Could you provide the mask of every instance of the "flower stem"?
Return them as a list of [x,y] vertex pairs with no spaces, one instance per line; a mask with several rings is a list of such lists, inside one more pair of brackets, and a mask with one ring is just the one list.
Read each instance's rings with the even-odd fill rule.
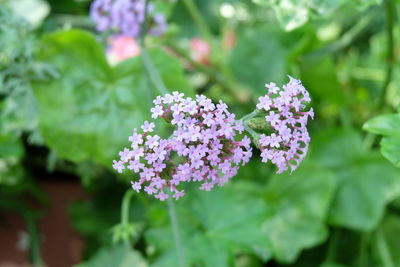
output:
[[376,232],[376,237],[378,252],[379,257],[381,261],[383,267],[395,267],[392,257],[388,248],[388,246],[380,228]]
[[393,32],[394,12],[395,8],[392,0],[386,0],[384,6],[385,4],[386,20],[386,25],[387,47],[387,59],[386,76],[381,93],[379,105],[379,109],[382,109],[385,103],[387,90],[389,86],[392,79],[393,73],[393,68],[395,59],[394,58],[394,43]]
[[211,46],[213,42],[211,33],[209,30],[207,25],[193,0],[183,0],[183,3],[191,16],[194,22],[203,36],[207,41]]
[[333,229],[330,241],[329,242],[327,254],[325,261],[326,262],[335,262],[336,258],[336,254],[340,237],[340,229]]
[[178,223],[175,207],[171,194],[170,194],[167,200],[169,215],[172,229],[175,246],[178,258],[178,262],[180,267],[185,267],[184,253],[181,241]]
[[132,197],[134,192],[132,189],[128,189],[126,193],[124,194],[122,202],[121,211],[121,224],[128,224],[129,220],[129,210],[130,206],[131,198]]
[[242,124],[245,130],[250,134],[254,141],[257,141],[259,135],[252,129],[248,126],[248,121],[255,117],[259,112],[257,109],[252,112],[244,116],[240,119],[237,121]]
[[246,122],[251,119],[255,117],[259,112],[257,109],[252,112],[244,116],[240,119],[238,120],[241,122]]
[[32,211],[27,211],[25,215],[26,220],[27,224],[27,229],[29,233],[29,242],[30,260],[33,266],[38,267],[42,267],[43,265],[41,258],[40,243],[40,239],[39,234],[35,220],[34,215]]
[[148,11],[149,1],[145,0],[145,15],[144,22],[143,22],[140,36],[139,43],[141,50],[141,56],[144,68],[146,73],[149,78],[161,95],[165,95],[168,91],[160,76],[160,75],[155,66],[150,56],[149,55],[145,46],[145,42],[144,42],[147,29],[148,19],[147,14],[148,16]]
[[164,95],[168,93],[168,91],[161,78],[159,73],[155,67],[151,58],[147,52],[147,49],[146,49],[144,44],[141,44],[141,59],[142,57],[144,67],[150,79],[157,89],[161,95]]

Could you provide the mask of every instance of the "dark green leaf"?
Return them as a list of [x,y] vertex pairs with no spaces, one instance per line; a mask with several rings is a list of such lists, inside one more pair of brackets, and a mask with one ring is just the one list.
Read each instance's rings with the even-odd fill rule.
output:
[[[59,157],[78,162],[90,159],[107,166],[111,165],[112,159],[116,158],[118,151],[128,144],[127,139],[134,128],[140,126],[144,119],[149,119],[151,103],[154,92],[154,86],[148,83],[143,71],[140,57],[127,60],[113,68],[109,66],[105,58],[103,49],[92,34],[77,30],[70,30],[47,35],[43,40],[41,54],[41,59],[52,63],[60,73],[60,78],[45,82],[38,82],[34,84],[34,92],[40,106],[39,117],[40,129],[47,145],[55,151]],[[167,87],[174,90],[192,93],[188,84],[183,75],[183,70],[178,59],[171,57],[160,50],[154,49],[150,53]]]
[[[218,266],[220,267],[229,266],[229,262],[233,260],[234,252],[260,252],[265,251],[266,245],[266,238],[260,234],[260,230],[262,219],[268,212],[264,202],[260,199],[242,193],[236,188],[234,189],[228,186],[220,189],[216,188],[209,192],[200,191],[196,189],[189,192],[185,198],[176,203],[178,206],[178,219],[180,233],[182,240],[186,262],[188,266],[196,263],[205,266]],[[160,225],[155,225],[147,233],[146,240],[162,254],[156,261],[154,266],[177,266],[178,262],[173,238],[168,220],[166,220]],[[161,211],[158,209],[151,220],[154,225],[156,221],[154,216],[158,217]],[[165,202],[164,211],[167,209]]]
[[281,262],[289,263],[294,261],[302,250],[317,245],[326,239],[328,233],[325,224],[325,220],[333,195],[335,188],[335,179],[331,172],[325,169],[304,163],[301,167],[292,174],[287,174],[275,175],[269,183],[266,191],[264,195],[267,200],[268,205],[274,211],[268,216],[267,216],[263,225],[263,233],[271,245],[273,257]]
[[400,176],[399,172],[379,155],[375,152],[368,152],[362,149],[360,137],[353,130],[328,130],[324,131],[314,139],[313,146],[313,159],[330,168],[335,172],[339,187],[330,210],[329,219],[330,223],[358,230],[370,230],[376,227],[383,215],[387,203],[395,198],[400,192]]
[[[326,238],[327,232],[324,222],[335,186],[333,176],[327,171],[317,167],[308,165],[292,175],[275,175],[266,188],[247,183],[233,183],[233,188],[226,186],[222,189],[214,189],[210,192],[200,192],[192,191],[186,196],[187,200],[178,203],[180,210],[178,214],[179,222],[187,264],[202,263],[206,266],[228,266],[235,252],[257,253],[264,260],[274,258],[282,262],[293,262],[302,250],[320,243]],[[147,234],[147,240],[158,249],[163,252],[156,262],[156,266],[173,266],[178,262],[173,250],[174,242],[167,222],[165,227],[153,227]],[[260,201],[263,197],[267,202]]]
[[250,87],[255,95],[257,96],[265,94],[266,90],[264,86],[265,83],[274,82],[278,84],[283,81],[286,81],[287,64],[286,61],[287,52],[280,42],[277,36],[273,31],[260,28],[257,32],[253,29],[248,29],[238,35],[238,42],[231,54],[230,63],[231,67],[236,78],[244,84]]

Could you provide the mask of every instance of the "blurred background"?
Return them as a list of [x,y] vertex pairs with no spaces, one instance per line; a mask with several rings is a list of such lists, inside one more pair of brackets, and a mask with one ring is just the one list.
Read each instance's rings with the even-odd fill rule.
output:
[[[0,0],[0,267],[29,266],[179,266],[166,204],[143,193],[131,193],[129,180],[136,178],[128,174],[119,175],[112,168],[112,160],[118,158],[118,151],[129,145],[128,135],[145,120],[149,120],[152,101],[158,94],[157,76],[170,91],[178,90],[190,96],[201,93],[216,101],[222,99],[239,118],[253,110],[259,96],[266,94],[265,83],[274,82],[281,85],[288,81],[287,74],[300,79],[311,94],[315,117],[309,124],[312,147],[297,172],[277,175],[271,164],[262,164],[256,148],[252,159],[229,184],[209,192],[199,191],[196,184],[191,185],[186,196],[175,203],[186,265],[211,267],[306,266],[376,266],[391,267],[400,266],[400,73],[400,27],[398,18],[400,7],[398,0],[281,0],[151,0],[152,12],[162,18],[166,27],[161,33],[120,36],[99,29],[90,13],[91,0]],[[152,64],[146,66],[145,54]]]

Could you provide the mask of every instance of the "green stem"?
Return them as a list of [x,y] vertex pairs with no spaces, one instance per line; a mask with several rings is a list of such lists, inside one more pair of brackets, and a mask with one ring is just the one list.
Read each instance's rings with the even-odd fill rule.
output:
[[[395,10],[394,5],[392,0],[385,0],[386,21],[386,25],[387,47],[387,62],[385,80],[383,84],[379,101],[377,112],[381,112],[384,107],[386,98],[387,91],[392,79],[393,73],[393,69],[395,60],[394,49],[393,27],[394,21],[394,14]],[[368,133],[364,139],[364,147],[368,149],[372,147],[376,139],[376,135],[372,133]]]
[[[145,0],[145,20],[142,26],[141,39],[140,37],[141,54],[144,66],[147,74],[154,84],[159,92],[163,95],[168,92],[159,74],[152,61],[145,48],[145,42],[144,42],[147,25],[147,13],[149,1]],[[181,245],[177,218],[174,205],[170,195],[168,199],[168,209],[171,223],[177,251],[178,255],[179,267],[185,267],[182,247]],[[123,222],[127,221],[128,215],[130,195],[129,191],[124,197],[124,201],[122,209],[121,219]]]
[[366,250],[367,252],[368,242],[367,240],[368,238],[365,233],[361,235],[360,245],[359,249],[359,253],[358,266],[362,267],[367,266],[368,262],[368,260],[366,256],[367,255]]
[[193,0],[183,0],[183,3],[191,16],[194,22],[203,36],[211,46],[213,42],[211,32],[210,32],[206,23],[203,19],[203,17],[200,13],[196,5]]
[[178,262],[180,267],[185,267],[184,254],[183,248],[181,244],[181,239],[179,229],[176,212],[174,203],[171,195],[170,193],[167,201],[170,220],[176,249],[178,258]]
[[332,236],[332,237],[329,242],[328,250],[325,262],[335,262],[336,258],[336,254],[339,241],[340,237],[340,230],[338,229],[333,229]]
[[148,11],[149,1],[147,0],[145,2],[145,15],[144,22],[143,22],[140,36],[139,43],[141,50],[141,56],[144,68],[146,73],[149,78],[161,95],[164,95],[168,93],[168,91],[165,85],[162,80],[160,75],[155,66],[150,56],[147,51],[146,47],[145,46],[145,37],[147,29],[148,19]]
[[237,121],[242,124],[244,128],[251,136],[256,143],[259,135],[252,129],[248,126],[248,121],[255,117],[259,112],[257,109],[252,112],[244,116],[240,119]]
[[143,61],[143,64],[148,75],[148,76],[157,89],[161,95],[164,95],[168,93],[168,91],[161,78],[160,75],[152,61],[151,58],[147,52],[147,51],[144,44],[142,44],[141,47],[141,57]]
[[317,50],[305,55],[305,57],[310,58],[318,58],[324,55],[333,53],[342,49],[346,47],[352,43],[354,39],[362,33],[366,29],[367,29],[371,22],[375,16],[380,10],[375,9],[366,14],[360,19],[358,21],[351,29],[344,33],[340,39],[323,48]]
[[376,238],[378,250],[378,253],[383,267],[395,267],[392,257],[388,248],[388,246],[380,228],[376,232]]
[[248,121],[256,116],[259,112],[257,109],[252,112],[244,116],[240,119],[238,120],[243,123]]
[[134,192],[132,189],[128,189],[126,193],[125,193],[122,201],[121,212],[121,224],[128,224],[129,222],[129,214],[131,198],[132,197]]
[[27,229],[29,233],[29,248],[30,260],[33,266],[38,267],[42,267],[43,265],[41,258],[40,243],[40,239],[37,227],[33,213],[31,211],[27,211],[25,215],[25,217],[27,224]]
[[385,81],[381,93],[379,105],[379,109],[382,109],[385,103],[387,90],[389,86],[392,79],[393,73],[393,68],[395,59],[394,58],[394,45],[393,30],[394,14],[395,8],[392,0],[386,0],[384,5],[385,5],[386,21],[386,25],[387,47],[387,61],[386,74]]

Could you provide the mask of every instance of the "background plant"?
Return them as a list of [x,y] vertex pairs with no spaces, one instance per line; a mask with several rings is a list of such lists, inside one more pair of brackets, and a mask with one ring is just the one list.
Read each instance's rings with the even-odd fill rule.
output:
[[[259,96],[265,95],[264,83],[273,81],[280,85],[287,81],[286,73],[299,78],[310,92],[316,117],[310,124],[310,151],[303,163],[293,174],[273,174],[276,170],[262,163],[258,154],[228,184],[209,192],[199,192],[188,187],[186,196],[176,204],[186,265],[194,266],[400,266],[398,235],[400,231],[399,110],[400,99],[399,60],[399,0],[350,1],[235,1],[153,0],[154,8],[166,17],[168,26],[164,36],[141,36],[137,41],[142,49],[140,55],[125,60],[114,66],[106,61],[107,37],[95,33],[95,26],[88,17],[90,1],[34,1],[37,8],[50,7],[50,13],[35,23],[22,21],[20,13],[9,1],[1,1],[0,51],[0,130],[0,204],[2,208],[15,210],[25,218],[32,237],[30,253],[32,262],[40,266],[40,240],[35,225],[41,214],[29,206],[20,194],[31,193],[44,203],[46,198],[36,184],[42,179],[32,170],[39,169],[46,173],[56,172],[73,177],[88,191],[91,200],[73,203],[68,210],[73,226],[87,239],[81,266],[131,266],[132,261],[138,266],[176,266],[177,260],[166,205],[141,194],[126,194],[131,177],[114,173],[111,169],[112,161],[123,147],[129,145],[127,139],[133,128],[150,119],[151,100],[157,95],[160,81],[170,90],[179,90],[190,96],[201,93],[217,102],[222,99],[238,117],[252,112]],[[194,56],[197,46],[192,44],[193,38],[202,40],[206,46],[201,57]],[[21,1],[19,7],[27,7],[29,0]],[[166,126],[160,125],[166,134],[169,130]]]

